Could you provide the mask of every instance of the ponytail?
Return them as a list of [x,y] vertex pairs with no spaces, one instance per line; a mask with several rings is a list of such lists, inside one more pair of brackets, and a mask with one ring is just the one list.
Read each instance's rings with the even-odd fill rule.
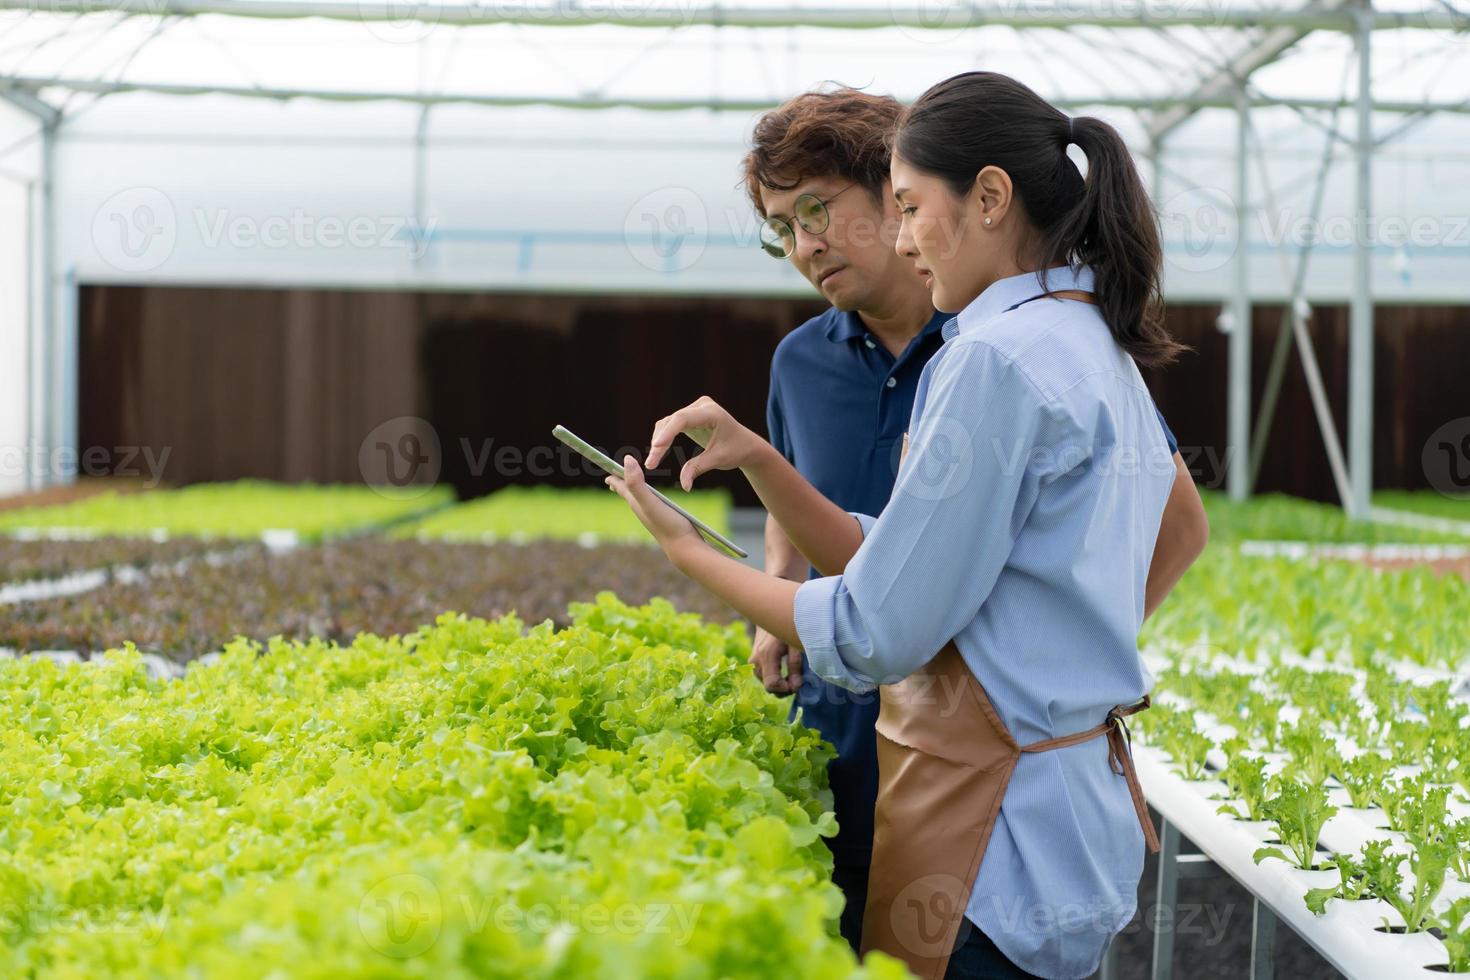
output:
[[[1155,212],[1124,141],[1110,124],[1090,116],[1071,119],[1024,85],[1002,74],[976,71],[960,74],[931,87],[904,113],[894,138],[894,152],[920,170],[942,177],[957,195],[968,194],[980,170],[989,165],[1004,170],[1039,236],[1035,250],[1045,267],[1089,265],[1094,271],[1098,307],[1116,342],[1142,366],[1166,365],[1186,349],[1171,338],[1164,327],[1161,288],[1162,251]],[[1065,150],[1075,142],[1088,158],[1085,179]]]

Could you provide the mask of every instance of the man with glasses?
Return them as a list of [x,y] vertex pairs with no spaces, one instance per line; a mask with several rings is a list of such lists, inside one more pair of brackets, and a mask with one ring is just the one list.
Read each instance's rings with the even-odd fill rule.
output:
[[[773,358],[767,414],[770,441],[811,483],[844,510],[878,515],[890,497],[921,371],[942,342],[941,328],[951,315],[934,311],[928,289],[912,263],[894,251],[900,217],[890,192],[888,139],[903,107],[896,100],[845,88],[801,95],[760,118],[743,169],[747,193],[761,218],[760,246],[774,258],[792,263],[832,306],[782,339]],[[834,745],[838,754],[828,769],[840,834],[828,842],[834,856],[834,880],[847,898],[840,929],[856,950],[860,943],[878,782],[874,727],[878,713],[877,693],[853,694],[804,670],[802,654],[758,629],[750,661],[769,692],[795,696],[792,711]],[[1147,610],[1150,614],[1204,548],[1208,527],[1194,484],[1165,425],[1178,476],[1164,517],[1149,577]],[[814,572],[775,522],[768,519],[765,534],[765,570],[800,582]]]

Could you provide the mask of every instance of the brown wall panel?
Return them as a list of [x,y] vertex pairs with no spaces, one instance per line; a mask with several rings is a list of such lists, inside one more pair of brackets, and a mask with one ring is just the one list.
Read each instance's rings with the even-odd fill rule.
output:
[[[1375,313],[1374,486],[1382,488],[1420,489],[1429,485],[1421,464],[1422,447],[1436,429],[1452,419],[1470,416],[1470,386],[1464,379],[1470,364],[1470,307],[1379,306]],[[1145,371],[1148,382],[1181,443],[1196,455],[1195,472],[1203,484],[1224,487],[1224,470],[1212,463],[1210,449],[1218,458],[1226,441],[1228,338],[1215,327],[1219,305],[1172,305],[1167,313],[1171,333],[1195,349],[1165,371]],[[1338,499],[1299,356],[1292,346],[1257,485],[1259,492],[1282,492],[1332,502]],[[1348,309],[1344,306],[1315,307],[1309,329],[1338,433],[1346,451],[1348,411]],[[1252,357],[1252,427],[1256,428],[1273,351],[1283,322],[1281,305],[1257,305],[1253,312]]]
[[[701,394],[711,394],[741,418],[762,427],[770,356],[781,336],[821,308],[817,301],[758,299],[89,286],[82,289],[79,421],[82,446],[144,446],[171,452],[164,479],[176,484],[247,477],[333,482],[359,480],[358,448],[375,425],[398,416],[426,417],[441,435],[445,479],[469,495],[514,482],[583,482],[585,477],[564,473],[495,472],[493,449],[508,446],[522,454],[549,443],[548,430],[559,421],[610,449],[645,440],[654,419]],[[1445,421],[1470,414],[1470,307],[1385,306],[1376,312],[1375,486],[1422,488],[1421,450],[1429,435]],[[1146,372],[1150,386],[1204,484],[1222,486],[1228,339],[1216,329],[1217,304],[1176,304],[1168,310],[1170,329],[1194,350],[1167,370]],[[1259,489],[1336,499],[1299,361],[1293,349],[1263,464]],[[1310,328],[1339,430],[1345,433],[1347,410],[1347,308],[1316,308]],[[1282,309],[1263,305],[1253,312],[1253,416],[1258,411]],[[488,440],[493,440],[489,468],[473,472]]]

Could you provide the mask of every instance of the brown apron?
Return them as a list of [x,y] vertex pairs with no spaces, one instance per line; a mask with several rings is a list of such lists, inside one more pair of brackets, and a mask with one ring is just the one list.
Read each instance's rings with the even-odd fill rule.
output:
[[926,667],[895,685],[880,686],[881,707],[876,727],[880,782],[875,814],[874,846],[861,950],[877,949],[903,960],[917,976],[937,980],[943,976],[1011,774],[1022,752],[1041,752],[1107,736],[1111,769],[1126,778],[1148,848],[1156,853],[1160,846],[1133,767],[1124,717],[1149,707],[1147,695],[1135,705],[1112,708],[1103,724],[1082,732],[1020,746],[1010,734],[952,641]]
[[[1147,695],[1134,705],[1113,707],[1102,723],[1086,731],[1021,746],[1014,740],[952,640],[925,667],[897,684],[880,686],[880,714],[876,724],[879,778],[872,860],[861,945],[864,954],[875,948],[903,960],[917,976],[937,980],[943,977],[1007,786],[1021,753],[1060,749],[1102,736],[1109,740],[1109,767],[1127,781],[1147,846],[1154,853],[1160,846],[1132,763],[1130,738],[1123,718],[1150,706]],[[907,456],[908,438],[905,433],[902,450]]]

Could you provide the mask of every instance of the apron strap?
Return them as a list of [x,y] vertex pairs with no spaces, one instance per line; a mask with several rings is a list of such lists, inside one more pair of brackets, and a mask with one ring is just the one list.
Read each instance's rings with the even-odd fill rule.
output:
[[1157,853],[1161,847],[1157,832],[1148,815],[1146,802],[1133,763],[1131,751],[1131,734],[1124,718],[1151,707],[1151,698],[1147,694],[1139,701],[1129,706],[1115,706],[1110,710],[1104,723],[1084,731],[1065,736],[1031,743],[1020,747],[1021,752],[1041,752],[1070,746],[1106,735],[1109,745],[1109,765],[1113,772],[1125,777],[1146,842],[1151,853]]

